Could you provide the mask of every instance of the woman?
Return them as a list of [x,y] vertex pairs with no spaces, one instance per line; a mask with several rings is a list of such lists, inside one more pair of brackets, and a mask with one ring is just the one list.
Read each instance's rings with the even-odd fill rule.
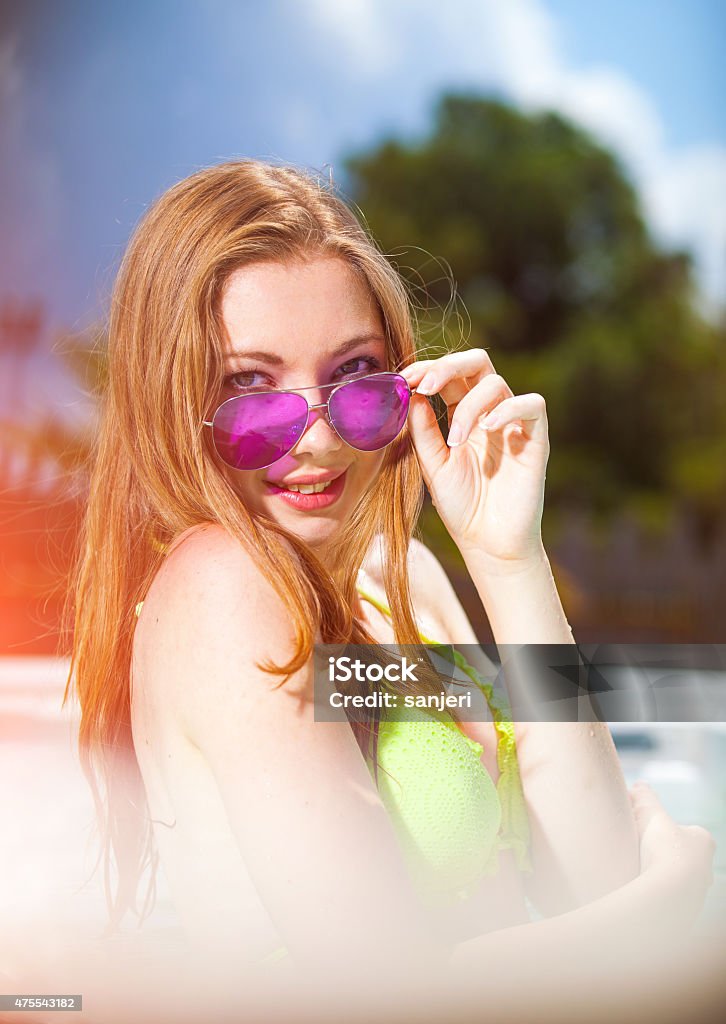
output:
[[[422,963],[428,999],[441,975],[444,995],[479,1000],[515,960],[519,977],[556,955],[570,957],[592,982],[592,950],[621,967],[634,952],[696,918],[709,882],[712,839],[703,830],[676,827],[647,792],[631,805],[609,733],[603,723],[508,723],[482,708],[481,722],[314,721],[312,647],[314,643],[476,643],[476,636],[438,560],[413,536],[422,500],[422,478],[474,581],[497,644],[573,644],[540,535],[548,441],[545,402],[536,394],[514,396],[483,349],[451,352],[436,360],[417,359],[410,306],[401,280],[348,209],[328,190],[298,170],[240,160],[198,172],[170,189],[147,213],[129,245],[114,291],[109,338],[109,384],[97,446],[76,589],[72,674],[82,707],[81,749],[101,813],[105,812],[93,765],[107,788],[106,854],[115,853],[119,874],[111,915],[115,926],[133,902],[142,869],[158,852],[191,948],[221,985],[262,970],[314,979],[313,993],[336,984],[343,1001],[352,990],[420,994]],[[448,407],[449,439],[445,443],[427,396],[439,394]],[[489,982],[467,971],[484,960],[493,966]],[[361,985],[361,970],[375,973],[375,984]]]

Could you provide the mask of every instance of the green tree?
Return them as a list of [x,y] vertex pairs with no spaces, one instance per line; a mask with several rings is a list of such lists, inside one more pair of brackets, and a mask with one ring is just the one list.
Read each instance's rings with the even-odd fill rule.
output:
[[[696,516],[704,541],[723,525],[726,490],[726,419],[722,397],[726,380],[726,331],[703,320],[697,312],[690,254],[660,250],[646,228],[637,193],[615,156],[580,128],[554,113],[525,114],[498,100],[472,95],[445,95],[437,105],[430,134],[417,141],[385,140],[366,153],[352,154],[346,162],[346,190],[363,211],[374,235],[427,305],[420,314],[422,338],[429,353],[444,341],[486,347],[515,392],[540,391],[547,399],[553,447],[548,476],[548,521],[565,507],[582,506],[606,519],[627,508],[646,524],[664,528],[678,505]],[[451,282],[441,268],[448,263],[469,319],[465,332],[436,318],[435,307],[450,306]]]

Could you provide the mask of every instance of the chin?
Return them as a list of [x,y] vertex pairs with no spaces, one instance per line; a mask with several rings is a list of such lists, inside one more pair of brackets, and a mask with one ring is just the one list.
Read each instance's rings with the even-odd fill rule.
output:
[[311,547],[315,548],[328,543],[337,535],[340,529],[340,523],[331,521],[323,522],[293,522],[279,518],[278,522],[304,541]]

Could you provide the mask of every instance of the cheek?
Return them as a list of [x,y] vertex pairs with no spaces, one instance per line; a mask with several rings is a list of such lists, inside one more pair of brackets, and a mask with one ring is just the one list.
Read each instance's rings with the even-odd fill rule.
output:
[[247,473],[242,471],[235,470],[230,467],[225,467],[225,474],[235,492],[244,500],[249,504],[253,504],[255,495],[259,495],[262,488],[261,483],[257,480],[254,472]]
[[358,461],[356,477],[362,486],[369,487],[375,482],[385,462],[385,452],[372,452],[370,453],[361,453]]

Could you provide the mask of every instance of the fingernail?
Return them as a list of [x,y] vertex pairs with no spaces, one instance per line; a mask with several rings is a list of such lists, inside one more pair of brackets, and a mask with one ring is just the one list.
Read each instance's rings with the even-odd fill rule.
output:
[[431,394],[436,390],[437,386],[435,379],[433,376],[426,374],[417,388],[417,392],[423,394]]
[[462,443],[463,439],[463,433],[461,428],[458,423],[454,423],[449,432],[447,439],[447,445],[450,447],[456,446]]
[[487,417],[486,417],[483,423],[484,429],[487,430],[497,429],[501,425],[501,421],[499,417],[495,414],[491,414]]

